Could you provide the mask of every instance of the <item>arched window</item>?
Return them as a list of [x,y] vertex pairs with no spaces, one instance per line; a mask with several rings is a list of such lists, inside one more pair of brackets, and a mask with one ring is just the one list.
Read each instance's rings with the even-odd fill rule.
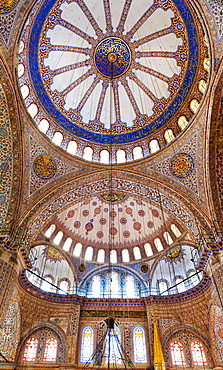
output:
[[158,286],[159,286],[159,290],[160,294],[164,295],[168,295],[168,293],[167,288],[168,290],[167,282],[165,281],[159,281]]
[[69,251],[72,243],[72,239],[69,237],[68,237],[65,242],[63,246],[63,250],[65,251]]
[[185,116],[180,116],[178,120],[178,125],[182,131],[183,130],[184,130],[187,125],[188,125],[188,121]]
[[114,298],[118,298],[119,296],[119,277],[117,272],[116,271],[112,271],[110,275],[110,285],[111,297]]
[[122,252],[122,261],[125,262],[129,262],[130,260],[129,254],[129,250],[127,249],[123,249]]
[[93,151],[94,150],[90,147],[86,147],[84,150],[83,158],[89,161],[92,161]]
[[44,363],[45,362],[54,362],[56,361],[57,351],[58,344],[57,340],[53,337],[47,339],[45,346],[43,358]]
[[173,129],[167,129],[164,134],[164,138],[165,138],[167,144],[174,140],[175,138],[174,134],[172,130]]
[[26,98],[29,94],[29,88],[25,83],[21,88],[21,92],[23,99],[27,99]]
[[53,224],[52,223],[45,233],[45,236],[48,238],[50,238],[56,228],[57,227]]
[[185,361],[184,353],[182,344],[178,341],[172,341],[170,345],[171,355],[172,360],[172,364],[175,365],[182,366],[186,364]]
[[138,247],[134,247],[133,250],[134,256],[136,260],[137,260],[141,259],[141,255],[140,248]]
[[177,238],[181,236],[181,233],[177,226],[175,224],[171,224],[171,227],[170,227],[172,231],[175,235]]
[[190,110],[195,114],[198,110],[200,104],[199,103],[197,99],[193,99],[192,101],[191,99],[190,106]]
[[[110,331],[106,336],[106,349],[105,351],[106,363],[115,364],[120,364],[122,363],[121,354],[121,333],[119,328],[115,326],[114,329],[114,331]],[[109,342],[110,344],[110,352],[109,349]]]
[[151,245],[149,243],[145,243],[144,246],[144,247],[147,257],[149,257],[153,255],[153,253]]
[[117,263],[117,251],[115,250],[111,250],[110,253],[110,262],[113,263]]
[[23,361],[29,362],[33,362],[35,361],[38,347],[38,340],[34,337],[33,337],[29,339],[28,340],[26,343],[23,357]]
[[92,260],[93,252],[93,247],[89,246],[90,247],[87,247],[85,254],[85,259],[88,260]]
[[203,63],[204,67],[204,68],[208,73],[210,69],[210,59],[206,58],[205,58]]
[[105,253],[104,249],[100,249],[98,252],[97,261],[100,263],[104,263],[105,257]]
[[90,359],[93,353],[93,329],[89,326],[88,326],[83,329],[82,334],[81,351],[80,362],[85,363]]
[[199,91],[203,94],[205,94],[205,92],[207,88],[207,82],[206,81],[202,79],[203,80],[200,80],[198,85]]
[[117,163],[121,163],[126,162],[126,160],[125,151],[120,149],[118,151],[117,149],[116,155],[116,159]]
[[163,246],[159,238],[155,238],[154,241],[154,243],[158,252],[162,251],[163,250]]
[[41,285],[41,289],[45,291],[50,292],[52,291],[53,286],[50,284],[48,283],[53,283],[53,281],[52,277],[48,276],[44,277],[45,280],[43,280]]
[[59,231],[56,235],[53,241],[56,245],[59,245],[63,236],[63,232],[61,231]]
[[184,282],[182,281],[183,279],[182,277],[177,277],[175,280],[176,285],[177,283],[177,289],[179,293],[185,292],[186,289],[185,288]]
[[74,256],[79,257],[80,257],[80,256],[82,249],[82,244],[80,243],[76,243],[73,253]]
[[135,280],[133,276],[131,275],[127,275],[126,278],[126,285],[125,283],[126,287],[125,286],[126,293],[126,297],[129,298],[135,298]]
[[134,160],[136,160],[142,158],[143,156],[142,148],[139,146],[138,146],[134,148],[133,151],[133,156]]
[[44,119],[43,118],[40,122],[40,124],[38,126],[39,130],[45,134],[47,133],[45,132],[47,132],[49,128],[49,124],[48,120]]
[[170,245],[174,242],[173,241],[169,233],[170,232],[165,231],[163,235],[165,240],[168,245]]
[[38,112],[38,108],[36,104],[32,103],[28,108],[29,109],[27,109],[32,118],[34,118]]
[[191,351],[194,365],[197,366],[206,366],[207,364],[207,362],[203,345],[198,341],[197,340],[193,340],[195,341],[191,342]]
[[75,155],[77,150],[77,143],[74,141],[70,141],[67,147],[67,152],[73,155]]
[[158,141],[155,139],[154,139],[150,141],[149,145],[151,153],[153,153],[157,152],[160,148]]
[[94,277],[93,275],[92,282],[92,296],[96,298],[100,297],[101,289],[101,277],[99,275],[95,275]]
[[59,285],[59,294],[65,294],[67,293],[69,288],[69,284],[66,280],[62,280]]
[[200,279],[199,281],[199,276],[197,273],[195,276],[196,270],[190,270],[188,273],[189,278],[190,276],[190,281],[191,281],[193,286],[195,286],[199,283]]
[[108,164],[110,160],[110,158],[108,150],[102,150],[100,153],[100,161],[101,163]]
[[60,146],[63,139],[63,136],[61,132],[55,132],[55,133],[52,139],[52,142],[58,146]]
[[24,75],[24,70],[25,70],[24,66],[21,62],[19,65],[18,63],[18,76],[19,78],[22,77],[23,73]]
[[133,333],[134,352],[134,362],[137,363],[146,363],[147,361],[146,351],[145,340],[145,333],[143,328],[139,326],[138,326],[134,328]]

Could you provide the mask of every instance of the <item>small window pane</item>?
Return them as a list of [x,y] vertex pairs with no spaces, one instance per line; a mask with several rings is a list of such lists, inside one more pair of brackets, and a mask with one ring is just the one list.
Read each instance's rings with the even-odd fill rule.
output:
[[177,285],[177,289],[179,293],[181,293],[185,292],[185,286],[182,278],[177,278],[175,281]]
[[199,87],[199,91],[203,94],[205,94],[207,87],[207,82],[204,81],[206,80],[201,79],[203,80],[200,80],[198,85]]
[[68,292],[69,286],[68,282],[64,280],[60,283],[59,288],[60,288],[59,290],[59,294],[66,294]]
[[24,66],[21,62],[19,65],[18,63],[18,76],[19,78],[23,76],[22,75],[24,74]]

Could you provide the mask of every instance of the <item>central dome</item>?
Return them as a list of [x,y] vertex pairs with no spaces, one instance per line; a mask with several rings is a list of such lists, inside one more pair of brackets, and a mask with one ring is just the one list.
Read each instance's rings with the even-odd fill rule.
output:
[[119,38],[115,37],[110,37],[101,41],[97,46],[95,52],[94,58],[96,67],[99,72],[103,75],[107,77],[114,78],[118,77],[125,73],[128,69],[130,65],[131,59],[131,55],[130,50],[128,46],[124,41]]

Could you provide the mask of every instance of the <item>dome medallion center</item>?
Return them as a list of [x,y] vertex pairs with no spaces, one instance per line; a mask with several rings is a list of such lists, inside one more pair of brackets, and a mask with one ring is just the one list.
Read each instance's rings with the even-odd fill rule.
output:
[[110,78],[116,78],[120,76],[125,73],[128,69],[130,65],[131,61],[131,53],[130,49],[126,43],[122,39],[115,37],[110,37],[101,41],[96,47],[94,55],[94,59],[97,70],[104,76]]

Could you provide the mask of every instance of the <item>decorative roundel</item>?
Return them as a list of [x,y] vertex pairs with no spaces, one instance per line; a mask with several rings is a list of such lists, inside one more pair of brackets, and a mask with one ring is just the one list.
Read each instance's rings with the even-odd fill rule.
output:
[[185,153],[177,153],[172,159],[170,163],[170,171],[172,175],[180,178],[184,178],[188,177],[191,173],[193,169],[194,165],[193,159],[192,158],[189,154]]
[[149,269],[148,265],[146,264],[142,264],[140,268],[141,272],[143,273],[147,273]]
[[97,70],[104,76],[111,78],[115,78],[120,76],[127,71],[130,65],[131,59],[131,54],[130,50],[128,46],[124,41],[119,38],[115,37],[109,37],[109,38],[102,40],[97,46],[95,50],[94,59]]
[[86,269],[84,264],[82,263],[78,265],[78,269],[80,273],[81,271],[81,273],[85,271],[85,269]]
[[31,87],[29,93],[30,100],[38,102],[38,112],[34,117],[37,123],[44,117],[77,137],[104,145],[111,144],[124,144],[147,138],[173,118],[189,95],[196,76],[199,63],[199,48],[196,24],[186,0],[121,1],[117,4],[111,1],[104,1],[104,6],[99,2],[93,3],[88,0],[43,0],[39,6],[39,12],[32,13],[21,38],[25,45],[29,39],[29,44],[20,55],[20,61],[26,67],[22,82]]
[[33,163],[33,169],[36,175],[42,179],[47,180],[51,178],[56,174],[57,168],[56,163],[53,158],[48,155],[43,154],[36,157]]

